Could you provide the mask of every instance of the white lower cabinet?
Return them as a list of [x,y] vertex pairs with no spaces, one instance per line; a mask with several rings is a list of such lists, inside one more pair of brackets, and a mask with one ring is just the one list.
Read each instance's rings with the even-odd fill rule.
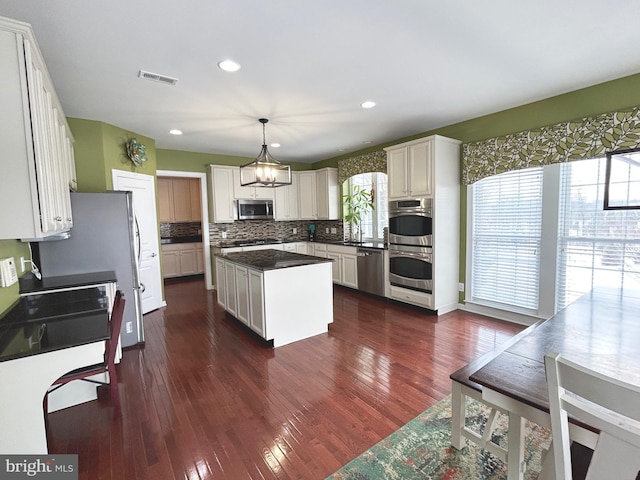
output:
[[434,309],[433,301],[433,297],[431,294],[415,291],[391,285],[389,287],[389,297],[396,300],[430,309]]
[[248,326],[262,337],[266,338],[264,307],[264,295],[263,276],[262,272],[226,261],[222,258],[216,257],[215,263],[216,267],[216,282],[218,303],[230,313],[243,323]]
[[327,258],[327,244],[310,242],[308,245],[309,253],[311,255],[324,258]]
[[342,254],[341,258],[342,270],[342,285],[349,287],[356,289],[358,288],[357,281],[357,254]]
[[181,243],[176,244],[166,244],[161,246],[162,259],[163,278],[172,278],[176,277],[200,274],[204,272],[204,267],[203,248],[201,243]]
[[357,289],[357,248],[348,246],[329,244],[325,245],[326,251],[326,257],[334,259],[333,268],[333,279],[334,283],[352,288]]
[[225,260],[216,256],[215,261],[215,278],[217,293],[217,298],[218,302],[222,307],[226,307],[226,275]]
[[236,316],[240,321],[246,325],[249,325],[250,310],[249,309],[249,283],[248,268],[234,264],[235,270],[235,278],[237,301]]
[[228,262],[224,262],[224,267],[226,287],[225,309],[234,316],[237,316],[237,297],[236,274],[235,268],[234,264]]
[[264,308],[264,299],[263,274],[259,271],[248,269],[249,281],[249,304],[250,308],[249,325],[254,331],[264,338],[266,338]]

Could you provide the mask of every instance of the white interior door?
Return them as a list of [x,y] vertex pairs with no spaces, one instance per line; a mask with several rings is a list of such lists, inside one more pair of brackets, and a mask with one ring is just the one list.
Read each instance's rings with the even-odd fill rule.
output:
[[133,191],[133,206],[139,230],[140,241],[139,262],[139,272],[141,287],[141,302],[143,314],[163,306],[162,293],[162,285],[158,237],[158,226],[156,205],[155,181],[153,176],[114,169],[112,170],[113,190]]

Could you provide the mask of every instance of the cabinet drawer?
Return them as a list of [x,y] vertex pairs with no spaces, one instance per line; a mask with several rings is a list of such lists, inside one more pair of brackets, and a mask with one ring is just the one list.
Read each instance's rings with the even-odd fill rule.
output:
[[432,295],[430,294],[414,291],[398,287],[391,285],[389,293],[390,297],[399,301],[423,307],[431,309],[433,308],[433,302]]
[[340,245],[332,244],[326,244],[326,252],[345,254],[352,255],[357,255],[357,247]]

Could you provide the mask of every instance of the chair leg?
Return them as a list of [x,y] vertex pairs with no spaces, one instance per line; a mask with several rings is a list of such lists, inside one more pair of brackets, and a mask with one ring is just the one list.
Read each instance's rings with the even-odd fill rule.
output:
[[117,415],[121,415],[121,407],[119,393],[118,381],[115,366],[110,366],[108,373],[109,377],[111,400],[114,407],[114,411]]

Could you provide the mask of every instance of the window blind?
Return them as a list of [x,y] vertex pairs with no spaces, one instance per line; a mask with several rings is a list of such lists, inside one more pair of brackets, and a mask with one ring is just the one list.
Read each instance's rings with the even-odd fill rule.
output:
[[471,293],[472,301],[509,309],[537,310],[539,299],[540,252],[542,219],[542,167],[510,172],[486,178],[475,183],[473,187],[472,262],[472,278]]
[[[598,286],[640,289],[640,210],[603,210],[606,158],[567,163],[561,166],[558,253],[556,297],[556,309],[560,310],[583,294]],[[632,192],[616,192],[621,196],[632,195]],[[631,183],[619,188],[634,188]]]

